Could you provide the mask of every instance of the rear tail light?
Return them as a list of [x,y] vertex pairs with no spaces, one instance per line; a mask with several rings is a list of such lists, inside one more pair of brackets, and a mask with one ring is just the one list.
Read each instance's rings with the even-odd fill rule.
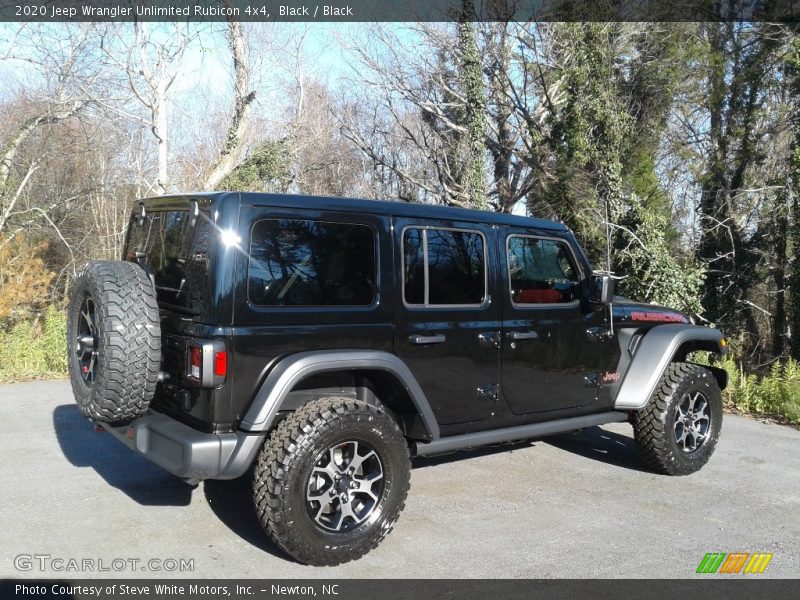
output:
[[219,352],[215,352],[214,359],[214,375],[220,377],[225,377],[227,374],[227,351],[221,351]]
[[224,383],[227,375],[228,367],[228,355],[224,343],[220,340],[207,341],[203,340],[193,340],[188,348],[187,367],[187,378],[202,387],[207,388],[218,387]]

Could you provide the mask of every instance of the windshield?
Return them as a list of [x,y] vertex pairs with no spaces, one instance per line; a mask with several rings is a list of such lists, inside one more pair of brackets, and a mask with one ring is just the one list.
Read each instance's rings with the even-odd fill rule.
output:
[[140,263],[154,277],[159,302],[186,308],[198,314],[202,313],[202,301],[208,277],[208,249],[211,238],[212,227],[208,219],[200,216],[193,226],[187,210],[149,212],[142,220],[138,215],[132,218],[124,255],[126,260]]

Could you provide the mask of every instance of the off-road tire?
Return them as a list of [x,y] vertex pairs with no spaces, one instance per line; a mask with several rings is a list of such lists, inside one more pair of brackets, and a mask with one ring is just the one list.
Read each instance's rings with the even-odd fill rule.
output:
[[[80,271],[72,289],[68,311],[67,340],[69,374],[74,396],[82,414],[95,421],[117,424],[129,422],[145,413],[155,392],[160,367],[161,347],[160,320],[155,290],[145,270],[137,264],[120,261],[97,261],[86,264]],[[84,338],[93,337],[95,341],[88,348],[96,351],[95,362],[87,361],[86,347],[82,348],[78,340],[80,330],[87,330],[87,320],[83,315],[88,305],[87,298],[93,307],[94,326]],[[93,374],[87,377],[89,364]]]
[[[267,439],[256,461],[253,490],[256,513],[262,528],[276,545],[300,562],[316,566],[335,565],[357,559],[376,547],[392,529],[404,506],[410,483],[410,458],[407,444],[397,424],[381,405],[343,397],[322,397],[301,407],[281,421]],[[369,517],[351,531],[332,532],[321,527],[312,516],[307,499],[309,481],[318,459],[329,449],[348,440],[357,440],[373,448],[382,463],[383,475],[382,492]]]
[[[669,365],[660,382],[645,408],[635,414],[633,419],[634,433],[641,458],[646,465],[657,472],[670,475],[687,475],[697,471],[711,458],[721,431],[723,414],[721,392],[716,380],[710,371],[697,364],[676,362]],[[676,438],[676,419],[680,419],[678,407],[688,396],[698,392],[706,399],[710,418],[709,429],[703,441],[692,451],[683,450]]]

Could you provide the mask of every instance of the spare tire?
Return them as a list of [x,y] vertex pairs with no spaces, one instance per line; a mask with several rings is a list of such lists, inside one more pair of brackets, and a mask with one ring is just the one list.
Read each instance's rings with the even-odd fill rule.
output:
[[82,414],[93,420],[116,424],[126,423],[144,414],[155,392],[160,368],[161,344],[160,324],[156,293],[148,275],[142,267],[134,263],[118,261],[96,261],[87,264],[79,272],[71,293],[68,311],[67,338],[69,374],[74,395]]

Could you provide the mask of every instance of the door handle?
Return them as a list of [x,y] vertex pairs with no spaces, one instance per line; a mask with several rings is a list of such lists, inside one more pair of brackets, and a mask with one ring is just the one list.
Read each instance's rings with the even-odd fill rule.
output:
[[538,334],[534,331],[529,331],[525,332],[519,331],[508,332],[508,338],[515,341],[523,340],[538,339]]
[[435,335],[426,336],[424,335],[413,335],[409,336],[409,341],[413,344],[417,344],[421,345],[426,344],[434,344],[443,343],[447,340],[444,334],[437,334]]

